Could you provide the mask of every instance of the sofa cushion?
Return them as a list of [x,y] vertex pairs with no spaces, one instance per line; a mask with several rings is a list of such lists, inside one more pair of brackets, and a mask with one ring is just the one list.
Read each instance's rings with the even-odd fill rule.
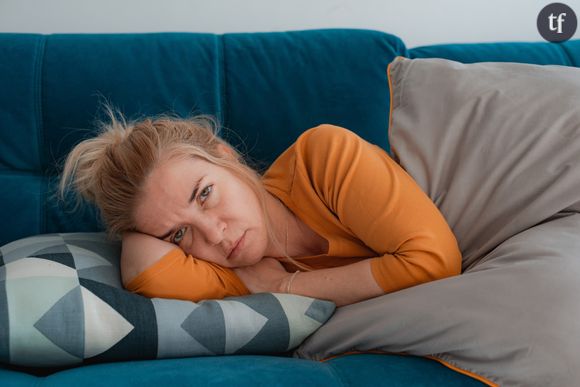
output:
[[0,34],[0,186],[11,188],[0,190],[0,213],[10,212],[15,215],[10,224],[0,224],[0,245],[31,235],[60,232],[92,232],[105,230],[92,209],[80,215],[50,198],[55,191],[52,183],[59,170],[57,165],[76,143],[95,135],[95,121],[106,118],[99,106],[106,100],[132,119],[165,113],[183,117],[199,114],[212,114],[222,125],[222,135],[247,156],[256,169],[263,170],[306,129],[328,121],[350,128],[369,141],[388,149],[384,128],[387,120],[389,94],[382,69],[396,56],[406,54],[406,49],[400,38],[380,31],[345,29],[258,33],[205,34],[199,33],[60,34]]
[[439,207],[457,237],[463,256],[463,270],[467,269],[502,242],[564,210],[580,211],[580,84],[580,69],[566,66],[542,66],[514,63],[486,63],[466,64],[440,59],[422,59],[412,60],[399,58],[389,67],[393,95],[390,136],[393,156]]
[[335,386],[348,387],[371,386],[384,386],[387,379],[390,387],[423,386],[466,387],[483,385],[478,382],[455,372],[434,361],[411,356],[357,354],[335,358],[326,362],[316,362],[286,357],[250,355],[246,356],[229,356],[131,361],[89,365],[51,373],[40,378],[15,370],[20,367],[0,365],[0,379],[4,386],[32,387],[47,386],[70,387],[133,386],[153,387],[170,383],[174,386],[229,386],[244,387],[267,386]]
[[108,241],[103,233],[71,233],[43,235],[15,241],[0,248],[0,361],[21,366],[60,366],[119,360],[231,354],[250,354],[283,353],[299,345],[301,341],[324,323],[334,311],[334,303],[295,295],[267,293],[198,302],[146,298],[126,291],[121,286],[119,270],[120,243]]

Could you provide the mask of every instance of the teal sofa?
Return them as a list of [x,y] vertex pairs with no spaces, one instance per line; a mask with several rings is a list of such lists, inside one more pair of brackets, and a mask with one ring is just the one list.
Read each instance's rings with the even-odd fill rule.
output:
[[[187,33],[42,35],[32,34],[0,34],[0,208],[5,220],[0,225],[0,246],[17,239],[36,234],[103,230],[93,207],[72,213],[53,197],[59,163],[75,143],[94,134],[94,122],[104,117],[99,105],[108,100],[131,118],[167,112],[183,116],[203,113],[215,115],[224,128],[222,135],[250,157],[256,168],[263,169],[303,131],[322,123],[330,123],[346,127],[388,151],[389,90],[386,75],[387,65],[398,55],[412,58],[439,57],[465,62],[501,61],[580,66],[580,39],[558,44],[542,42],[523,43],[450,44],[408,48],[400,38],[379,31],[337,29],[270,33],[226,34],[222,35]],[[396,354],[347,354],[321,362],[293,358],[292,354],[231,356],[129,361],[101,364],[87,364],[69,369],[27,368],[9,365],[7,338],[0,335],[0,386],[184,385],[248,385],[356,386],[369,385],[407,386],[475,386],[483,383],[430,359]]]

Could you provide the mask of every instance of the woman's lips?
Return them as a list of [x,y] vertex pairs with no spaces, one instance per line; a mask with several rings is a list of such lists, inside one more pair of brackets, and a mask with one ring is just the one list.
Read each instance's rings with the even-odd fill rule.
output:
[[245,235],[246,233],[244,232],[238,241],[237,241],[235,246],[231,251],[227,258],[228,260],[235,257],[239,252],[242,246],[243,246],[243,242],[245,241]]

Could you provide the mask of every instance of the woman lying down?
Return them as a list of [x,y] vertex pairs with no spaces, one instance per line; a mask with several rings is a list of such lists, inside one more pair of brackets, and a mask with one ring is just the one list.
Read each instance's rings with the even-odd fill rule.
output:
[[61,194],[71,187],[84,199],[96,204],[111,235],[122,238],[121,272],[124,286],[129,290],[146,296],[197,301],[264,292],[291,293],[333,301],[339,307],[427,282],[460,274],[461,256],[455,237],[437,207],[404,170],[382,149],[367,142],[349,130],[331,125],[323,125],[307,130],[261,175],[247,164],[236,150],[217,135],[216,126],[211,118],[200,116],[189,119],[153,118],[129,123],[111,113],[109,123],[104,125],[98,136],[81,142],[68,154],[61,181]]

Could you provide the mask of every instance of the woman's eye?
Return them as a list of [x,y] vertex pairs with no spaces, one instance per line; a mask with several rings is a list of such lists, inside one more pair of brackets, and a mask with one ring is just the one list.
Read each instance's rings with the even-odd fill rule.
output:
[[208,185],[201,191],[199,196],[202,200],[204,203],[206,201],[209,195],[212,191],[213,189],[213,185]]
[[181,228],[174,234],[173,239],[173,241],[171,242],[179,244],[183,239],[185,235],[186,228]]

